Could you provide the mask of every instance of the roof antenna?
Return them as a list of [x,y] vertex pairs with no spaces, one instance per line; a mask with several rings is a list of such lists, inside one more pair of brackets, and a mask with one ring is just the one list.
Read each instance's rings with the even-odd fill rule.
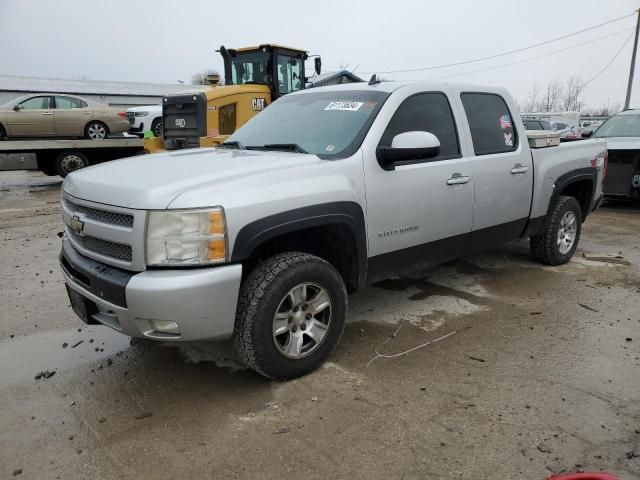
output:
[[374,85],[380,83],[382,82],[380,81],[382,80],[378,79],[377,74],[373,74],[371,77],[371,78],[368,83],[368,85]]

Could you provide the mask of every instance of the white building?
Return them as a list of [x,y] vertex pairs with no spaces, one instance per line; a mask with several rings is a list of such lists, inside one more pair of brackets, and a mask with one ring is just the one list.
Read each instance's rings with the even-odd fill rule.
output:
[[22,95],[42,93],[61,93],[80,96],[98,102],[121,108],[126,108],[137,106],[160,104],[164,95],[181,92],[189,89],[192,85],[180,84],[167,84],[105,81],[59,79],[33,77],[5,76],[0,76],[0,105],[8,102]]

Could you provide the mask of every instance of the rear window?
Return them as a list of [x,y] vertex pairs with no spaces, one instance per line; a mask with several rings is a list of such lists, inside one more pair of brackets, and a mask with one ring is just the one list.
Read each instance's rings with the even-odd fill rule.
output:
[[474,149],[476,155],[484,155],[510,152],[517,149],[518,141],[517,134],[514,128],[513,119],[505,101],[502,97],[496,94],[480,93],[462,93],[461,98],[470,128]]

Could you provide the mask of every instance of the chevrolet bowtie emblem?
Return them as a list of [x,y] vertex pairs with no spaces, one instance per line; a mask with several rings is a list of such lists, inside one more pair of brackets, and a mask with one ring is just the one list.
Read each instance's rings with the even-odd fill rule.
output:
[[70,225],[71,229],[75,231],[78,234],[82,233],[84,226],[84,222],[82,222],[78,216],[74,216],[71,218]]

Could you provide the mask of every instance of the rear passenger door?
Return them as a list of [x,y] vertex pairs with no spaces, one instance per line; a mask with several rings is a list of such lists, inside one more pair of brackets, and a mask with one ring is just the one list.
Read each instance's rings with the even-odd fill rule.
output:
[[472,140],[474,153],[473,164],[475,183],[475,195],[473,223],[470,247],[472,251],[481,250],[490,246],[518,238],[526,225],[530,211],[533,182],[533,166],[529,149],[525,147],[527,138],[519,138],[515,120],[504,98],[500,94],[488,93],[462,92],[461,98]]
[[[463,157],[458,134],[461,128],[453,114],[450,98],[444,91],[422,92],[398,98],[399,105],[389,113],[393,100],[388,100],[373,129],[382,133],[370,137],[379,143],[366,147],[364,163],[365,169],[367,214],[369,249],[369,280],[382,278],[392,274],[415,269],[463,255],[466,249],[472,224],[474,190],[471,160]],[[440,154],[434,158],[397,163],[392,170],[383,169],[375,155],[375,147],[390,146],[394,136],[409,131],[426,131],[435,135],[440,143]]]
[[88,109],[87,103],[79,99],[65,96],[55,96],[54,122],[57,136],[84,136],[84,127],[92,117],[91,113]]

